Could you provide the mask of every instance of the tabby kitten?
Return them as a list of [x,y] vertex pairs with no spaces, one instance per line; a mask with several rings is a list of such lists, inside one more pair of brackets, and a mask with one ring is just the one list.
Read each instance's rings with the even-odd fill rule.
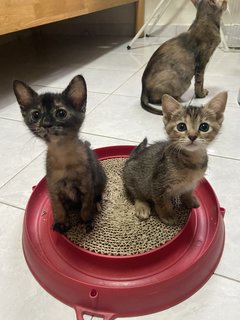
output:
[[198,183],[203,178],[207,168],[208,158],[206,148],[208,144],[214,140],[220,129],[227,100],[227,92],[221,92],[212,99],[204,107],[197,107],[193,106],[185,107],[168,95],[164,95],[162,100],[163,114],[163,120],[168,137],[168,141],[161,141],[148,146],[146,137],[141,144],[132,151],[129,158],[126,162],[123,172],[123,180],[126,188],[135,205],[136,216],[140,219],[144,220],[149,218],[151,211],[151,207],[153,207],[161,221],[167,224],[171,225],[176,223],[176,217],[173,205],[173,199],[178,198],[186,208],[197,208],[199,204],[193,192]]
[[198,98],[204,98],[209,92],[203,87],[205,68],[214,51],[221,41],[220,32],[220,20],[223,12],[227,7],[227,1],[223,0],[201,0],[193,2],[198,3],[196,17],[188,31],[180,34],[176,37],[164,42],[155,52],[150,59],[142,76],[142,85],[141,104],[144,109],[155,114],[162,114],[161,107],[153,107],[148,103],[161,104],[163,94],[169,94],[179,101],[181,96],[185,93],[190,86],[193,76],[195,76],[195,96]]
[[54,217],[54,222],[52,229],[61,233],[65,233],[71,226],[69,222],[69,215],[72,211],[79,212],[82,222],[86,224],[86,230],[89,231],[92,225],[92,221],[96,212],[106,184],[106,176],[100,163],[97,159],[93,151],[90,149],[89,144],[78,139],[78,133],[85,116],[87,96],[87,90],[85,81],[83,77],[79,75],[74,77],[65,90],[61,93],[46,93],[38,95],[33,89],[21,81],[15,80],[13,84],[13,89],[20,107],[22,115],[26,124],[32,133],[46,142],[47,146],[46,171],[46,179]]

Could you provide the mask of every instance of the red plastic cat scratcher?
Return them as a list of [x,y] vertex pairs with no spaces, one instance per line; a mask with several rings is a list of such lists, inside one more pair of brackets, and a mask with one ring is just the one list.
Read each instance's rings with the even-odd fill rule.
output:
[[[185,226],[172,240],[158,248],[142,254],[127,256],[107,256],[94,253],[76,246],[65,237],[51,230],[52,220],[52,213],[47,191],[45,178],[34,189],[26,209],[23,230],[23,250],[28,265],[33,275],[43,288],[56,298],[75,309],[78,320],[82,320],[84,314],[99,316],[106,320],[111,320],[118,317],[135,316],[157,312],[170,307],[186,299],[198,290],[212,275],[221,257],[224,245],[224,209],[220,208],[217,198],[209,183],[205,180],[200,183],[196,190],[196,194],[201,204],[199,208],[193,209]],[[128,156],[133,147],[129,146],[115,146],[95,150],[100,159],[105,159]]]

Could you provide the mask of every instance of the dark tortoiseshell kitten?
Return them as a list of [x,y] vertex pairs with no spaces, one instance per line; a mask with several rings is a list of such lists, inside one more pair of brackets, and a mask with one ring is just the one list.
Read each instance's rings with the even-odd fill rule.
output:
[[129,158],[126,162],[123,172],[123,180],[126,188],[135,205],[136,216],[140,219],[147,219],[150,215],[152,205],[161,221],[167,224],[174,224],[176,220],[175,210],[173,204],[173,199],[179,198],[185,207],[190,209],[200,206],[193,192],[198,183],[203,178],[207,168],[208,158],[206,148],[208,144],[214,140],[220,130],[227,99],[227,92],[221,92],[202,107],[196,107],[194,106],[184,107],[173,98],[167,95],[163,96],[162,104],[163,110],[163,120],[168,137],[168,141],[161,141],[148,146],[146,137],[141,144],[131,153]]
[[78,135],[81,126],[85,116],[87,96],[87,90],[85,81],[83,77],[79,75],[74,77],[65,90],[61,93],[50,93],[38,94],[31,88],[21,81],[15,80],[13,84],[13,89],[20,107],[22,115],[27,126],[34,135],[44,140],[47,144],[46,175],[47,184],[53,212],[54,219],[53,230],[64,233],[71,227],[69,220],[69,213],[78,211],[82,222],[86,224],[87,232],[91,227],[92,221],[99,205],[106,183],[106,176],[100,163],[97,159],[93,151],[89,148],[89,143],[79,140]]

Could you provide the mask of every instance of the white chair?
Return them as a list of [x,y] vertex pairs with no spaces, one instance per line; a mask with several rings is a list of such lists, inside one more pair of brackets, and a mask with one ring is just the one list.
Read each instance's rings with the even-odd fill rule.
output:
[[154,27],[157,23],[168,7],[171,1],[172,0],[160,0],[159,3],[153,12],[143,25],[135,36],[132,40],[127,47],[128,50],[130,50],[132,45],[140,36],[145,30],[148,26],[151,21],[155,18],[155,19],[152,25],[149,29],[148,34],[147,32],[146,36],[150,36],[149,35]]
[[[163,14],[164,14],[168,7],[171,1],[172,0],[160,0],[158,4],[153,12],[143,25],[135,36],[131,41],[127,47],[128,50],[130,50],[134,42],[138,39],[148,26],[150,22],[154,19],[155,19],[153,23],[150,27],[147,33],[146,32],[146,37],[148,37],[155,26]],[[223,48],[226,50],[229,50],[228,47],[225,37],[225,36],[222,30],[223,28],[223,23],[222,21],[222,26],[220,29],[221,36]],[[200,0],[191,0],[195,7],[199,1]]]

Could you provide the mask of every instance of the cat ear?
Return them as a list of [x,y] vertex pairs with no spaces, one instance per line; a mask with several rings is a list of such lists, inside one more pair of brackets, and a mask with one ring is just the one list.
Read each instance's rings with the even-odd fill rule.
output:
[[38,96],[38,94],[30,87],[23,82],[18,80],[14,80],[13,85],[13,89],[17,100],[22,110],[23,110],[31,106],[34,102]]
[[179,102],[169,95],[165,94],[162,97],[162,109],[164,117],[164,118],[169,120],[170,119],[172,114],[177,110],[180,109],[181,105]]
[[228,2],[227,1],[223,1],[222,4],[221,10],[222,9],[224,11],[226,11],[228,7]]
[[201,1],[202,0],[191,0],[194,6],[197,7],[198,5]]
[[208,0],[209,5],[212,6],[216,6],[216,1],[214,0]]
[[67,98],[67,100],[73,107],[79,111],[84,112],[86,111],[87,91],[86,83],[84,78],[80,75],[77,75],[72,79],[67,88],[63,91],[63,95]]
[[225,91],[223,91],[218,94],[208,102],[205,106],[205,108],[212,110],[216,114],[217,118],[220,118],[223,114],[225,110],[226,105],[228,96],[228,93]]

